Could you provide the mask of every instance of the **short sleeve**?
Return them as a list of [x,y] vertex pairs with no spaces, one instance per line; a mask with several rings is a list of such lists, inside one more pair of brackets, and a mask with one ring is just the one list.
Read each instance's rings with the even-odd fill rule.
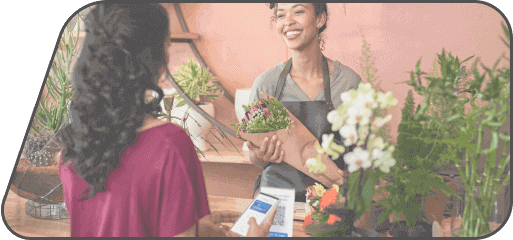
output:
[[252,103],[257,101],[261,99],[261,93],[262,91],[260,86],[262,81],[262,75],[258,77],[257,77],[253,84],[253,85],[250,92],[249,101],[247,104],[247,105],[251,105]]
[[337,109],[342,103],[341,94],[352,89],[357,90],[358,86],[362,79],[355,71],[348,67],[339,63],[338,61],[335,61],[338,74],[335,79],[331,86],[331,95],[333,106]]
[[174,132],[170,140],[170,149],[168,154],[169,158],[164,167],[164,171],[162,171],[159,204],[160,202],[158,217],[155,222],[158,224],[157,237],[170,237],[181,233],[198,223],[199,219],[206,215],[210,214],[206,189],[200,162],[196,151],[190,137],[182,130]]

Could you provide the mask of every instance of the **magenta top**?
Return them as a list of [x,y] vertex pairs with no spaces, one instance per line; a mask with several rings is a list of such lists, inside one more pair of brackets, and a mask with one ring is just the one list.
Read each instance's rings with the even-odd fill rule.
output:
[[133,145],[126,148],[122,153],[120,162],[117,168],[108,173],[105,192],[97,192],[93,198],[79,201],[79,199],[89,187],[88,183],[79,177],[72,160],[64,164],[61,159],[59,172],[63,185],[65,200],[70,218],[71,237],[171,237],[181,233],[190,228],[203,216],[210,214],[205,185],[200,162],[193,144],[189,136],[180,128],[171,123],[167,123],[138,133],[137,139]]

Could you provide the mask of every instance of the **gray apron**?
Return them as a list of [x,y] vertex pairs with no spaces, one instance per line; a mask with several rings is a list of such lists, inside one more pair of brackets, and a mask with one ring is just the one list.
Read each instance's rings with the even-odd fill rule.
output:
[[[329,72],[326,58],[323,55],[323,88],[326,101],[296,101],[292,102],[288,101],[280,101],[318,140],[322,144],[322,134],[331,126],[326,118],[328,113],[334,109],[331,98]],[[255,183],[254,192],[262,186],[276,187],[281,188],[294,188],[296,193],[295,202],[306,202],[306,187],[314,185],[317,181],[300,171],[285,162],[280,163],[267,163],[264,167],[262,174]],[[274,98],[281,100],[282,92],[285,84],[286,78],[292,66],[292,57],[286,65],[279,77]]]

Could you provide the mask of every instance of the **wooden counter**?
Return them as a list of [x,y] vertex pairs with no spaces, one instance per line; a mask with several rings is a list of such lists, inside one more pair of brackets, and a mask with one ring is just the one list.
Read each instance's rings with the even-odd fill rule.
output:
[[[4,214],[7,225],[18,234],[27,237],[70,237],[69,226],[69,219],[57,220],[37,219],[25,213],[25,204],[27,200],[20,197],[10,190],[9,190],[4,207]],[[247,199],[226,197],[214,196],[208,196],[209,206],[211,211],[217,211],[230,210],[239,212],[243,212],[251,202],[251,199]],[[307,237],[302,228],[303,221],[293,221],[293,237]],[[294,219],[300,220],[304,220],[304,204],[300,204],[296,203]],[[446,237],[450,237],[450,218],[445,218],[442,222],[441,226]],[[501,225],[494,223],[490,223],[490,227],[492,231]],[[461,219],[457,218],[455,222],[456,228],[460,223]],[[386,236],[386,232],[380,232],[378,236]],[[224,224],[231,227],[232,224]]]

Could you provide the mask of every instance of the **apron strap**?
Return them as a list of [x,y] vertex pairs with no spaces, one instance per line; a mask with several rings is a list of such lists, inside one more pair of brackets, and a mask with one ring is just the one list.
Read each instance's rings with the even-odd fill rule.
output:
[[275,93],[276,97],[277,100],[280,101],[283,90],[286,80],[286,78],[290,71],[292,64],[292,58],[290,58],[285,67],[282,71],[278,79],[278,80]]
[[323,54],[322,58],[323,60],[323,65],[322,63],[323,69],[323,77],[324,93],[326,101],[329,111],[334,110],[334,106],[333,106],[331,98],[330,83],[329,69],[327,61]]
[[[322,62],[323,70],[323,86],[326,102],[328,106],[329,111],[334,110],[334,107],[332,103],[331,97],[330,84],[329,69],[328,65],[327,60],[324,55],[322,55],[322,59],[323,63]],[[290,58],[287,63],[285,67],[282,71],[278,79],[278,81],[276,87],[275,95],[276,99],[280,101],[282,96],[283,90],[286,80],[287,75],[289,74],[292,64],[292,58]]]

